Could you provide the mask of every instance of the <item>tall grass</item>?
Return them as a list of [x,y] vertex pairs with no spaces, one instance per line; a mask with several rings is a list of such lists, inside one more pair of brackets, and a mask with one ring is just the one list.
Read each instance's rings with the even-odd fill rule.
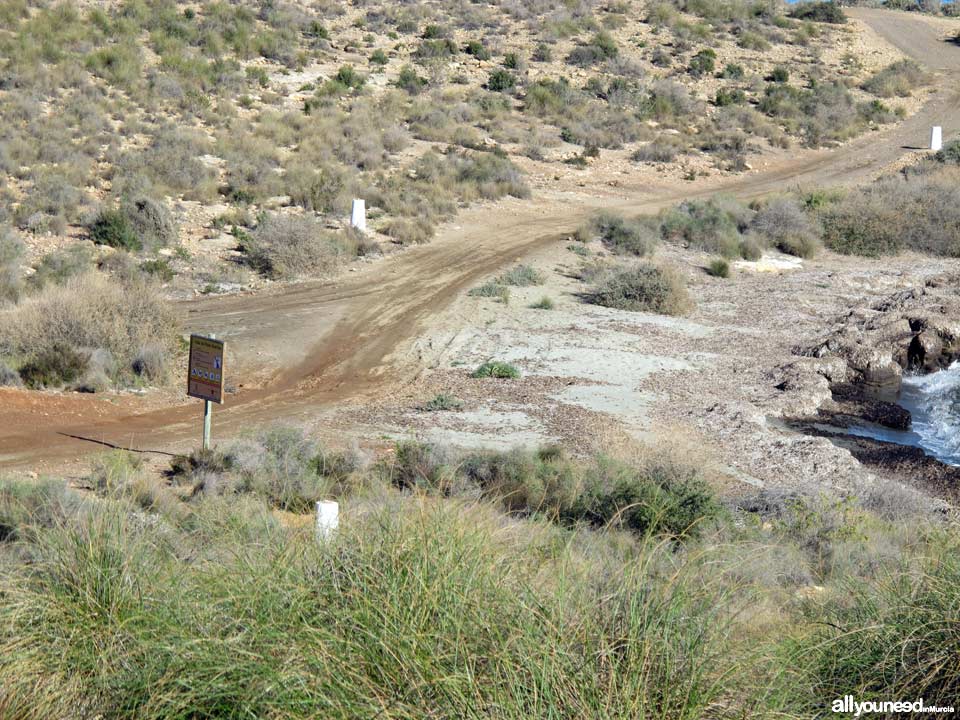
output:
[[[727,589],[698,575],[695,561],[678,570],[669,547],[647,543],[626,561],[608,548],[602,573],[590,557],[606,540],[566,534],[546,525],[509,522],[483,506],[390,496],[349,506],[339,533],[332,541],[319,544],[310,530],[285,529],[242,504],[234,507],[215,501],[199,505],[186,528],[144,522],[113,503],[43,532],[32,547],[34,562],[0,578],[5,601],[0,608],[0,713],[15,718],[84,717],[138,718],[257,717],[493,717],[699,718],[739,686],[734,658],[722,642],[737,606]],[[237,525],[249,529],[244,543],[235,534]]]

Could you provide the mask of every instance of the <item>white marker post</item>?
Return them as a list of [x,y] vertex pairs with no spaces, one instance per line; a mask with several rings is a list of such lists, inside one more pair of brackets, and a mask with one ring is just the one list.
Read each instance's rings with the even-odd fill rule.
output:
[[931,134],[931,139],[930,148],[932,152],[937,152],[943,149],[942,133],[942,126],[933,126]]
[[366,232],[365,201],[364,199],[354,199],[352,204],[351,221],[351,226],[356,229],[362,232]]
[[339,504],[335,501],[320,501],[316,503],[316,529],[318,538],[324,540],[329,539],[332,534],[337,530],[339,523]]

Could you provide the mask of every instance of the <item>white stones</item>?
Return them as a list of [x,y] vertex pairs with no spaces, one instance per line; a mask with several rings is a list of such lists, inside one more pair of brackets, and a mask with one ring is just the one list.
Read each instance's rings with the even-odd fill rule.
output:
[[943,149],[942,131],[942,127],[938,126],[934,126],[932,129],[930,147],[931,151],[937,152]]
[[366,231],[365,199],[354,199],[352,204],[351,221],[351,226],[356,229],[362,232]]
[[316,503],[316,529],[318,538],[326,540],[337,530],[339,522],[339,504],[335,501],[320,501]]

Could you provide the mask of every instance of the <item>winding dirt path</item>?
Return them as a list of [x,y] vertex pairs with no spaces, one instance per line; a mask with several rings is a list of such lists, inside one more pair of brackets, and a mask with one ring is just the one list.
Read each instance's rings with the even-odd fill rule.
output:
[[[215,423],[219,437],[277,418],[304,417],[343,402],[362,402],[364,397],[414,381],[421,367],[409,347],[436,314],[449,306],[460,294],[483,278],[538,248],[563,240],[577,225],[600,207],[632,212],[653,211],[691,197],[707,196],[722,190],[745,199],[792,188],[849,184],[869,179],[910,151],[926,146],[931,125],[942,125],[947,136],[960,133],[960,92],[946,88],[934,95],[916,115],[895,127],[863,137],[839,149],[809,153],[770,169],[719,183],[680,186],[620,188],[621,197],[575,203],[559,198],[537,198],[522,204],[504,203],[505,211],[477,208],[465,211],[434,242],[357,269],[334,282],[312,282],[262,294],[205,299],[181,303],[187,331],[216,332],[228,341],[239,377],[259,376],[259,388],[240,388],[216,414]],[[93,398],[40,396],[0,389],[0,467],[53,468],[110,445],[152,450],[182,449],[197,444],[199,400],[155,411]],[[909,55],[942,74],[960,72],[960,47],[946,42],[935,25],[923,17],[897,12],[857,9],[849,12]],[[283,368],[265,375],[264,367]]]

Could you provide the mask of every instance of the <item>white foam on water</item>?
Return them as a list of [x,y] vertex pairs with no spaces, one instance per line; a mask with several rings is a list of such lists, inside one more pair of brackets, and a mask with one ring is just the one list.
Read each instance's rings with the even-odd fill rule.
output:
[[912,433],[918,437],[918,445],[935,457],[950,465],[960,465],[960,363],[955,362],[948,368],[932,374],[904,377],[899,403],[912,413]]

